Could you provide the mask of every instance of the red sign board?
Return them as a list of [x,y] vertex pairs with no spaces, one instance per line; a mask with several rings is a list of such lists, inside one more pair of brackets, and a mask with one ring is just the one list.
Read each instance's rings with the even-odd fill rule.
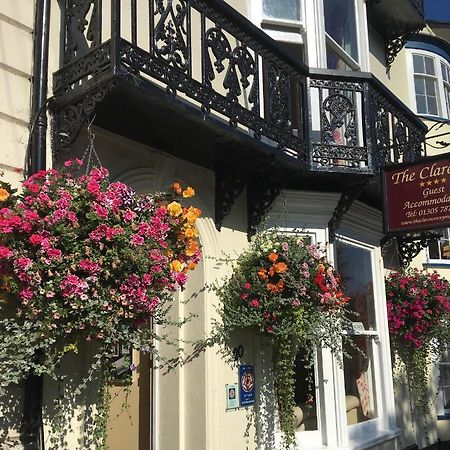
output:
[[450,153],[437,157],[429,158],[418,163],[412,164],[404,164],[384,169],[384,195],[385,233],[429,229],[446,227],[450,225]]

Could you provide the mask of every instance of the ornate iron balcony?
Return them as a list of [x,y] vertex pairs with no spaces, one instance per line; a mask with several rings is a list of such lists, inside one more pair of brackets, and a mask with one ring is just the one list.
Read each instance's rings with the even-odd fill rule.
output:
[[119,80],[136,88],[157,90],[165,96],[164,100],[197,111],[205,120],[228,125],[234,134],[251,138],[257,148],[264,149],[292,165],[310,170],[374,175],[382,165],[416,159],[424,153],[423,143],[425,128],[419,119],[370,74],[311,70],[282,51],[276,42],[221,0],[133,0],[126,2],[111,0],[111,9],[102,8],[101,0],[67,0],[63,14],[63,67],[54,74],[53,85],[55,100],[53,104],[55,153],[69,145],[75,138],[83,122],[87,120],[97,105],[113,92]]

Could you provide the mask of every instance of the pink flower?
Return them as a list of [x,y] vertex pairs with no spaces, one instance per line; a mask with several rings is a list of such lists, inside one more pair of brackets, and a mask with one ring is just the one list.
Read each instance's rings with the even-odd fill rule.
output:
[[37,245],[41,244],[41,243],[43,239],[41,235],[37,234],[32,234],[29,239],[29,240],[33,245]]
[[249,303],[251,307],[256,308],[258,308],[260,306],[260,302],[256,299],[253,300]]
[[124,214],[123,217],[125,221],[130,222],[136,218],[137,216],[138,215],[134,212],[128,209]]
[[139,246],[143,244],[144,242],[144,238],[141,236],[136,234],[132,236],[131,240],[131,244],[135,246]]
[[68,160],[64,162],[64,166],[67,167],[73,166],[72,165],[72,160]]
[[251,288],[251,284],[249,282],[245,282],[247,283],[244,283],[243,287],[245,288],[243,289],[249,290]]
[[88,191],[92,194],[98,194],[100,191],[100,186],[98,182],[94,180],[90,180],[87,186]]
[[60,250],[56,248],[49,248],[46,252],[49,258],[54,259],[61,258],[62,254],[61,250]]
[[9,258],[14,254],[8,247],[4,246],[0,246],[0,258],[4,259]]

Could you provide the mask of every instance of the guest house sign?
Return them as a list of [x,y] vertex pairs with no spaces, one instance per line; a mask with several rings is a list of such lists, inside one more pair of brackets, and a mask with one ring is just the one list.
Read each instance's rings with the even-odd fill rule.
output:
[[445,227],[450,225],[450,153],[434,158],[428,158],[419,163],[398,165],[394,167],[385,169],[383,175],[384,193],[385,233],[429,229]]

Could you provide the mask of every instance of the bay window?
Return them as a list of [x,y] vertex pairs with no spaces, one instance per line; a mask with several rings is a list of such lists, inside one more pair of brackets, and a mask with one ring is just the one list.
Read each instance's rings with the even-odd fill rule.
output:
[[450,63],[440,55],[428,51],[416,49],[410,49],[410,59],[413,76],[413,83],[414,103],[415,109],[418,114],[441,117],[446,118],[450,118]]
[[[346,295],[351,297],[349,308],[357,313],[343,341],[343,354],[351,355],[351,359],[342,356],[341,364],[328,348],[316,349],[314,363],[306,366],[301,353],[296,360],[296,381],[294,425],[297,433],[298,450],[321,447],[355,449],[369,446],[395,438],[399,431],[395,425],[395,414],[385,300],[383,264],[379,244],[382,228],[381,213],[358,203],[347,213],[335,242],[327,247],[327,255],[342,277]],[[289,210],[285,232],[300,228],[316,243],[327,243],[327,227],[329,216],[335,206],[333,194],[288,191],[283,198],[282,205],[273,207],[273,215]]]

